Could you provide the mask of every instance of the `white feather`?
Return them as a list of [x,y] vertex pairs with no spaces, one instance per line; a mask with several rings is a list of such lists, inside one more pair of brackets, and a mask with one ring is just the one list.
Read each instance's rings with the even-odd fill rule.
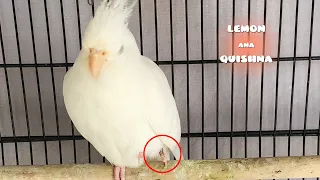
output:
[[84,48],[108,49],[109,53],[117,53],[121,46],[120,42],[127,38],[120,35],[127,32],[128,20],[130,16],[134,6],[138,0],[132,0],[131,4],[126,0],[104,0],[96,10],[94,18],[90,21],[84,34],[84,37],[82,43]]
[[[138,161],[138,155],[143,149],[148,140],[154,136],[160,134],[170,135],[180,143],[181,133],[180,120],[175,101],[172,94],[167,80],[163,72],[153,61],[146,57],[141,56],[133,35],[127,28],[126,22],[133,6],[126,8],[127,0],[115,0],[109,3],[105,0],[100,6],[93,20],[91,21],[85,34],[83,48],[75,62],[74,66],[69,70],[65,76],[63,84],[63,92],[66,109],[70,117],[77,129],[82,135],[86,139],[95,147],[98,152],[106,158],[109,162],[118,166],[135,167],[139,167],[144,161]],[[103,66],[98,79],[94,79],[91,75],[89,70],[88,55],[88,48],[92,47],[105,50],[114,52],[113,56],[108,56],[108,59]],[[164,148],[165,153],[171,151],[178,160],[180,153],[178,147],[173,141],[168,138],[156,138],[147,146],[146,153],[147,158],[157,158],[161,149]],[[124,47],[122,54],[117,54],[120,47]],[[109,26],[117,27],[119,31],[113,29]],[[118,48],[111,48],[112,43]],[[114,42],[116,38],[118,41]]]

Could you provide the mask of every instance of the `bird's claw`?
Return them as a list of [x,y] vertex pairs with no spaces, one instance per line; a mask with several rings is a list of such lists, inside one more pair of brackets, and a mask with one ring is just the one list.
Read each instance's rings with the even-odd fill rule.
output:
[[168,164],[166,160],[164,163],[164,169],[167,169],[167,164]]

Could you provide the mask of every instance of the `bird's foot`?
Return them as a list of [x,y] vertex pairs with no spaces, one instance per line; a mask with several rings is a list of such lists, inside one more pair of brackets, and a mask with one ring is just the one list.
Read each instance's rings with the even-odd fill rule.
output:
[[144,158],[143,153],[141,151],[138,156],[138,158],[139,160]]
[[117,180],[125,180],[125,167],[123,167],[115,166],[114,169],[114,178],[112,179]]
[[140,152],[138,156],[138,161],[140,165],[141,162],[141,158],[143,162],[144,158],[144,157],[142,152]]
[[163,148],[159,153],[161,157],[162,161],[164,164],[164,168],[167,168],[167,160],[163,151]]

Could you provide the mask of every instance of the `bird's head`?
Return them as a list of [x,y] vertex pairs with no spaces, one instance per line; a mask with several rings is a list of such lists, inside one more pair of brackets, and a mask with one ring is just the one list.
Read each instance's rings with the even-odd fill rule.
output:
[[116,61],[120,61],[125,58],[120,58],[120,56],[124,57],[128,57],[132,58],[135,55],[140,55],[140,53],[136,43],[134,37],[128,28],[128,20],[130,16],[134,6],[138,0],[132,0],[130,4],[128,0],[103,0],[98,8],[94,17],[90,22],[84,34],[82,45],[82,49],[88,53],[89,64],[89,68],[93,77],[97,78],[101,73],[104,69],[104,64],[108,63],[109,64]]

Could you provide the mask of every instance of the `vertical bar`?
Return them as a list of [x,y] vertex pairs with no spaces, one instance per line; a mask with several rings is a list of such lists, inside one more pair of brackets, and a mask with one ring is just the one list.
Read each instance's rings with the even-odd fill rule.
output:
[[297,38],[297,34],[298,18],[299,0],[297,0],[296,3],[296,9],[295,24],[294,47],[293,68],[292,66],[293,72],[292,79],[292,83],[291,88],[292,86],[291,92],[290,109],[289,129],[288,144],[288,156],[290,156],[291,146],[291,139],[292,123],[293,105],[294,92],[295,78],[295,74],[296,58],[296,54]]
[[[246,108],[245,117],[245,158],[247,158],[247,145],[248,129],[248,103],[249,87],[249,64],[247,61],[246,66],[247,64],[246,71],[246,105],[245,110]],[[251,5],[250,7],[251,2],[252,1],[248,0],[248,24],[250,27],[250,17]],[[248,33],[248,42],[250,42],[250,33]]]
[[4,149],[2,139],[1,130],[0,133],[0,138],[1,152],[2,162],[2,166],[6,165],[5,164],[4,155]]
[[202,159],[204,159],[204,151],[205,147],[204,138],[204,87],[205,89],[204,80],[204,61],[203,63],[204,57],[204,40],[203,33],[204,35],[203,28],[204,30],[203,25],[204,24],[203,17],[203,0],[201,0],[201,12],[200,10],[201,18],[201,74],[202,94],[201,104],[202,118]]
[[[262,157],[262,138],[261,140],[262,134],[262,125],[263,117],[262,119],[263,111],[263,98],[264,80],[264,63],[262,63],[261,66],[261,91],[260,106],[259,123],[259,157]],[[266,24],[267,8],[267,2],[268,1],[264,0],[264,24]],[[263,33],[263,54],[265,57],[265,43],[266,33]]]
[[95,5],[95,0],[91,0],[91,4],[92,10],[91,8],[92,12],[92,16],[94,17],[95,15],[95,7],[94,9]]
[[65,66],[67,72],[68,69],[68,55],[67,48],[66,35],[65,28],[64,15],[63,4],[62,0],[60,0],[60,6],[61,20],[63,35],[62,33],[63,39],[64,54],[65,60]]
[[[174,65],[173,60],[174,62],[173,57],[173,44],[174,46],[173,41],[173,22],[172,13],[173,15],[172,8],[172,0],[170,0],[170,8],[169,6],[170,10],[170,39],[171,37],[170,44],[170,50],[171,66],[171,71],[172,77],[171,75],[172,92],[173,96],[175,95],[174,88],[175,88],[174,83]],[[176,160],[175,157],[174,160]]]
[[186,49],[187,67],[187,117],[188,135],[188,141],[187,145],[188,151],[188,159],[190,159],[190,135],[191,137],[190,130],[190,116],[189,111],[190,107],[189,92],[189,50],[188,31],[188,0],[185,0],[185,12],[186,30]]
[[[306,134],[307,116],[308,109],[309,95],[309,88],[310,82],[309,84],[310,79],[311,63],[312,48],[313,36],[313,26],[314,8],[314,0],[312,0],[311,18],[310,27],[309,51],[308,69],[307,78],[306,97],[305,112],[304,123],[303,140],[303,156],[305,156],[306,138]],[[319,151],[319,146],[318,148],[318,153]],[[319,129],[320,131],[320,128]],[[319,138],[319,135],[318,136]]]
[[91,163],[91,146],[90,142],[87,143],[88,149],[88,162]]
[[172,0],[170,0],[170,32],[171,42],[170,40],[171,45],[170,46],[171,50],[170,54],[171,52],[171,69],[172,77],[171,75],[172,89],[172,93],[174,97],[175,92],[174,94],[174,71],[173,56],[173,20],[172,16],[173,12],[172,11]]
[[[42,128],[43,137],[44,141],[45,161],[47,165],[48,163],[47,146],[47,145],[44,128],[44,120],[43,115],[42,102],[40,86],[39,74],[38,69],[38,65],[36,51],[35,41],[34,36],[34,32],[32,16],[32,12],[30,0],[28,0],[29,18],[31,31],[32,45],[33,51],[33,55],[35,66],[36,77],[37,87],[38,99],[39,103],[40,117]],[[31,143],[30,141],[30,145],[31,147]]]
[[313,38],[313,28],[314,10],[314,0],[312,0],[311,18],[310,31],[309,48],[309,52],[308,69],[307,78],[306,101],[305,112],[304,123],[303,140],[303,156],[305,156],[306,134],[307,116],[308,109],[309,97],[309,88],[310,82],[309,84],[310,79],[311,63],[312,48]]
[[[78,30],[79,38],[79,48],[81,51],[82,46],[82,42],[81,29],[80,12],[79,4],[79,0],[76,0],[77,7],[76,5],[77,13]],[[74,126],[72,122],[71,121],[72,126],[72,130],[73,142],[74,149],[75,163],[77,163],[76,156],[76,146],[74,136]],[[88,150],[88,160],[90,164],[91,162],[91,157],[90,148],[90,144],[91,143],[87,142]],[[91,3],[88,4],[94,7],[94,0],[90,1],[93,3],[89,4]],[[94,16],[94,8],[92,8],[92,16]],[[103,159],[104,161],[104,156]]]
[[[9,83],[8,76],[7,68],[6,59],[4,48],[3,38],[1,24],[1,18],[0,21],[0,37],[1,49],[3,58],[3,62],[5,75],[7,91],[8,102],[9,108],[10,117],[12,128],[13,137],[14,141],[16,158],[17,165],[19,165],[19,160],[18,153],[16,136],[14,123],[13,116],[12,107],[11,96]],[[1,140],[2,151],[3,165],[5,165],[4,156],[3,147],[3,143]]]
[[158,65],[158,58],[159,60],[158,51],[158,29],[157,14],[157,0],[154,0],[154,5],[155,21],[155,39],[156,43],[155,41],[156,45],[156,62]]
[[[63,4],[62,0],[60,0],[61,19],[62,21],[63,38],[64,45],[65,59],[65,69],[67,73],[68,70],[68,56],[67,47],[66,36],[65,29],[64,12]],[[72,136],[73,142],[74,158],[74,163],[77,163],[76,152],[76,147],[74,131],[74,126],[72,121],[70,121],[71,125]],[[78,20],[80,21],[79,17]]]
[[155,18],[154,16],[155,20],[155,44],[156,48],[155,46],[156,50],[156,64],[158,65],[159,58],[158,47],[158,29],[157,14],[157,0],[154,0],[154,10]]
[[139,9],[139,20],[140,24],[139,22],[140,28],[140,41],[141,45],[140,43],[141,51],[142,56],[143,54],[143,36],[142,21],[142,14],[141,1],[143,0],[139,0],[139,7],[138,5]]
[[[234,92],[233,94],[234,88],[234,65],[232,62],[232,68],[231,85],[231,126],[230,143],[230,158],[234,157],[233,156],[233,151],[232,153],[233,147],[233,124],[234,116],[233,118],[234,102]],[[233,0],[233,9],[232,26],[236,25],[235,24],[235,0]],[[234,33],[232,33],[232,54],[234,54]]]
[[56,124],[57,134],[59,149],[59,161],[61,165],[62,163],[62,154],[61,147],[60,132],[58,115],[57,102],[56,94],[55,81],[53,68],[52,53],[51,43],[50,30],[48,16],[47,4],[47,0],[44,0],[45,15],[46,19],[47,36],[49,52],[50,65],[51,77],[52,86],[54,103],[54,107]]
[[[318,131],[317,146],[317,154],[319,157],[320,153],[320,111],[319,109],[319,114],[318,127]],[[319,180],[319,178],[316,179]]]
[[273,142],[273,155],[275,158],[276,154],[276,135],[277,123],[278,105],[278,92],[279,74],[280,59],[281,45],[281,41],[282,25],[283,7],[283,0],[281,0],[280,3],[280,14],[279,27],[278,44],[277,60],[276,81],[276,87],[275,104],[275,116],[274,125]]
[[[2,55],[3,57],[4,67],[6,79],[7,79],[6,65],[5,60],[4,50],[3,45],[2,35],[1,24],[1,20],[0,22],[0,43]],[[2,163],[3,167],[5,165],[4,154],[4,150],[2,138],[1,131],[0,132],[0,141],[1,151]],[[8,85],[8,81],[6,81],[7,83]],[[11,105],[10,103],[9,105]],[[9,100],[10,102],[10,99]]]
[[[91,163],[92,162],[91,159],[91,143],[89,142],[87,143],[88,149],[88,162]],[[96,0],[91,0],[92,14],[93,18],[95,15],[95,8],[94,10],[95,4],[94,5],[95,1]],[[103,162],[105,162],[105,158],[103,156]]]
[[217,0],[217,5],[216,13],[217,11],[216,28],[216,40],[217,38],[216,45],[217,60],[216,83],[216,159],[220,158],[219,157],[219,0]]
[[[29,140],[30,141],[30,129],[29,122],[28,109],[26,101],[26,94],[25,89],[24,76],[22,68],[21,53],[19,38],[19,34],[18,30],[17,23],[16,13],[14,0],[12,0],[12,4],[13,14],[14,20],[15,32],[17,47],[18,54],[19,66],[21,80],[23,97],[24,106],[26,122],[27,130],[27,132]],[[32,146],[31,141],[30,143],[29,141],[30,151],[30,155],[31,165],[33,165],[33,159]],[[15,153],[18,154],[18,151]],[[16,162],[18,163],[18,161]],[[20,164],[16,164],[18,165]]]
[[76,0],[76,3],[77,7],[76,5],[77,17],[78,28],[79,40],[79,48],[81,51],[82,46],[82,42],[81,29],[80,13],[79,1],[80,0]]

